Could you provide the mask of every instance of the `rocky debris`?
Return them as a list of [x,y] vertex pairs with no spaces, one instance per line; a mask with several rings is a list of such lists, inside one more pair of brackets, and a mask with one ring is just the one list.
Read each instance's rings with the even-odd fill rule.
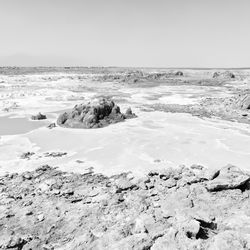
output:
[[19,108],[20,106],[15,102],[9,104],[8,102],[7,107],[5,107],[4,106],[3,111],[8,112],[14,111],[15,110]]
[[35,154],[34,152],[27,152],[23,153],[20,157],[21,159],[25,159],[29,160],[31,156]]
[[93,128],[99,128],[123,121],[127,119],[135,118],[136,116],[132,111],[130,107],[125,114],[121,113],[120,107],[115,104],[112,100],[108,99],[100,99],[95,101],[84,104],[76,105],[72,111],[66,112],[60,115],[57,120],[57,124],[64,127],[73,128],[84,128],[88,129]]
[[57,157],[61,157],[67,155],[67,152],[48,152],[44,153],[44,156],[47,157],[55,157],[53,158]]
[[231,165],[215,171],[209,171],[199,165],[194,165],[189,168],[182,166],[151,171],[148,175],[138,179],[126,173],[109,177],[90,171],[84,174],[68,173],[46,165],[31,172],[26,172],[19,174],[11,174],[0,177],[0,206],[1,210],[0,221],[0,249],[7,249],[139,249],[249,249],[250,243],[250,213],[250,187],[249,174]]
[[47,128],[52,129],[56,127],[56,123],[52,123],[48,125]]
[[243,91],[236,95],[232,98],[230,100],[232,104],[239,108],[243,110],[250,110],[250,89],[246,89],[248,90]]
[[213,238],[212,242],[208,245],[208,249],[212,250],[237,249],[250,249],[250,238],[249,236],[245,236],[238,232],[233,230],[227,230],[225,231],[220,233]]
[[31,118],[33,120],[42,120],[47,119],[46,115],[44,115],[39,112],[37,115],[32,115]]
[[[44,157],[53,157],[53,158],[66,156],[67,154],[67,152],[45,152],[42,154],[36,154],[36,159],[38,159]],[[23,153],[20,157],[22,159],[30,160],[31,157],[35,155],[35,153],[33,152],[27,152]]]
[[213,74],[213,78],[217,78],[228,79],[233,79],[235,78],[235,74],[230,71],[226,71],[222,72],[214,72]]

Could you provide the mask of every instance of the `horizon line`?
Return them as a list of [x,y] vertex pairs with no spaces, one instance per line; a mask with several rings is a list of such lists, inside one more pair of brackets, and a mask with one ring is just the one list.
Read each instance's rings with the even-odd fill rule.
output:
[[185,70],[189,69],[204,70],[217,69],[221,70],[244,69],[250,69],[250,67],[163,67],[145,66],[147,67],[141,66],[73,66],[67,65],[69,66],[0,66],[0,69],[5,68],[47,68],[62,68],[66,69],[75,68],[121,68],[140,69],[181,69]]

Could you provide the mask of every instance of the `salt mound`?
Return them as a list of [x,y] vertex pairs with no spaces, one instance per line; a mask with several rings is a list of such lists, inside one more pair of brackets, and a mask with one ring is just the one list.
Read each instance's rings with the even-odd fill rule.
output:
[[72,111],[66,112],[60,115],[57,120],[57,124],[64,127],[73,128],[84,128],[88,129],[93,128],[99,128],[107,126],[110,124],[120,122],[126,119],[135,118],[136,116],[129,107],[125,114],[121,113],[120,108],[111,100],[103,98],[103,99],[98,100],[84,104],[80,104],[75,106]]

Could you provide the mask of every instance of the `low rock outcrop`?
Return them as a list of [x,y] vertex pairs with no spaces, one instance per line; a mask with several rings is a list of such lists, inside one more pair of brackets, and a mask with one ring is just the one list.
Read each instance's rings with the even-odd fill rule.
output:
[[250,110],[250,89],[249,89],[245,91],[243,91],[234,97],[233,101],[237,107],[238,107],[243,110]]
[[39,112],[37,115],[32,115],[31,118],[33,120],[42,120],[47,119],[46,115],[44,115]]
[[235,78],[235,74],[229,71],[225,71],[223,72],[214,72],[213,77],[214,78],[231,79],[234,79]]
[[145,105],[145,111],[159,111],[177,113],[188,113],[200,117],[220,117],[221,119],[240,122],[242,123],[246,123],[250,124],[250,89],[246,89],[244,90],[238,90],[234,92],[231,96],[227,97],[212,97],[202,98],[200,102],[197,104],[182,105],[178,104],[162,104],[158,103],[155,104]]
[[98,77],[97,78],[96,80],[100,81],[115,82],[129,83],[130,84],[139,82],[158,81],[163,81],[170,79],[175,78],[178,76],[184,76],[183,72],[179,70],[175,71],[155,72],[149,72],[137,70],[135,71],[121,72],[105,74]]
[[57,120],[57,124],[64,127],[73,128],[84,128],[88,129],[93,128],[99,128],[107,126],[110,124],[121,122],[127,119],[134,118],[137,116],[132,112],[131,108],[128,108],[124,115],[122,112],[121,114],[120,107],[115,104],[112,100],[106,99],[101,99],[85,104],[76,105],[72,111],[66,112],[60,115]]
[[65,249],[69,250],[92,249],[152,249],[156,250],[169,249],[185,250],[190,249],[216,249],[220,250],[229,249],[250,249],[250,189],[249,174],[231,165],[218,170],[210,171],[199,165],[194,165],[190,168],[183,166],[152,171],[147,175],[139,179],[130,174],[125,173],[109,177],[99,174],[95,174],[91,171],[81,174],[63,172],[55,168],[45,165],[32,172],[25,172],[21,174],[10,174],[0,177],[0,203],[1,207],[0,222],[0,249]]
[[182,71],[176,71],[174,74],[177,76],[183,76],[184,75]]

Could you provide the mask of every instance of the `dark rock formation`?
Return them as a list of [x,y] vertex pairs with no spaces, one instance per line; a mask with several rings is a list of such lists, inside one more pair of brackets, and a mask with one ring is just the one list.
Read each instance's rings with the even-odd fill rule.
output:
[[100,81],[113,82],[119,82],[132,84],[135,83],[140,82],[157,81],[161,81],[171,79],[176,77],[177,76],[182,76],[184,75],[182,71],[177,70],[179,71],[158,72],[149,72],[137,70],[135,71],[129,71],[104,74],[97,77],[96,80]]
[[183,76],[184,75],[182,71],[176,71],[175,74],[177,76]]
[[130,107],[125,114],[121,113],[120,108],[112,101],[108,99],[101,99],[91,103],[76,105],[72,111],[63,113],[59,116],[57,120],[57,124],[64,127],[75,128],[88,128],[86,129],[95,128],[100,128],[108,125],[114,123],[120,122],[126,119],[135,118],[136,116],[132,111]]
[[56,127],[56,124],[54,123],[52,123],[48,125],[47,128],[52,129]]
[[48,157],[61,157],[67,155],[67,152],[47,152],[43,154],[45,155],[43,156]]
[[34,152],[25,152],[27,153],[23,153],[20,157],[22,159],[28,159],[29,160],[31,156],[35,154]]
[[37,115],[32,115],[31,118],[33,120],[40,120],[47,119],[46,115],[44,115],[39,112]]
[[230,79],[234,79],[235,77],[235,76],[232,72],[228,71],[224,71],[226,72],[214,72],[213,77],[214,78],[219,78]]
[[[1,207],[0,222],[0,249],[81,249],[151,249],[155,250],[170,249],[186,250],[190,249],[250,249],[250,187],[249,174],[233,166],[228,166],[220,170],[210,171],[200,165],[194,165],[190,168],[183,166],[152,171],[147,175],[139,179],[125,173],[109,177],[99,174],[94,174],[91,170],[85,174],[67,173],[45,165],[32,172],[25,172],[21,174],[10,174],[0,177],[0,203]],[[209,171],[211,175],[203,175]]]

